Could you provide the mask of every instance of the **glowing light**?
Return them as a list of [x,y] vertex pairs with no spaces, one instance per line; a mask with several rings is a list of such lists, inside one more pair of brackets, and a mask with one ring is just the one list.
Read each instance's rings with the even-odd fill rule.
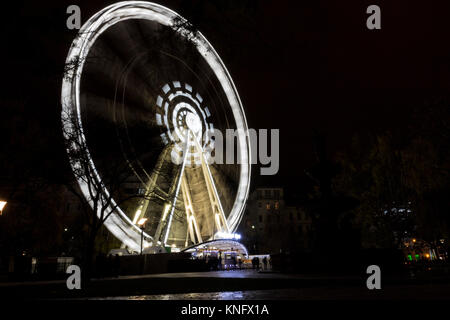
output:
[[140,226],[142,226],[146,223],[147,219],[148,218],[141,218],[138,222],[137,224]]
[[218,232],[217,232],[215,236],[216,238],[223,239],[233,239],[237,240],[241,239],[241,235],[236,233]]
[[6,201],[0,201],[0,215],[1,215],[3,210],[7,203]]
[[137,221],[140,216],[142,211],[140,210],[142,209],[138,209],[135,214],[133,221],[133,224],[136,224]]
[[165,221],[165,219],[167,215],[168,211],[170,207],[169,203],[168,205],[167,203],[164,208],[164,212],[163,214],[162,221]]
[[[218,213],[216,213],[215,216],[216,224],[219,229],[220,227],[220,217]],[[217,233],[222,233],[220,232],[219,232]]]
[[412,238],[412,242],[415,243],[416,241],[415,237],[413,240]]
[[[164,126],[168,136],[162,137],[165,144],[167,138],[174,142],[176,148],[172,152],[172,156],[176,163],[180,161],[182,149],[179,145],[186,142],[186,138],[187,134],[186,127],[190,128],[199,139],[201,140],[203,128],[210,131],[214,126],[206,120],[207,116],[203,109],[205,108],[202,104],[203,99],[196,98],[200,94],[193,95],[193,87],[185,82],[183,87],[179,81],[172,81],[172,87],[166,83],[161,90],[165,93],[158,96],[157,105],[164,105],[164,109],[156,112],[156,121],[159,126]],[[186,102],[177,103],[173,108],[169,110],[169,102],[172,103],[177,97],[185,97]],[[213,147],[213,141],[209,140],[209,136],[207,135],[203,145]],[[199,156],[189,150],[188,159]],[[164,122],[159,119],[164,118]]]

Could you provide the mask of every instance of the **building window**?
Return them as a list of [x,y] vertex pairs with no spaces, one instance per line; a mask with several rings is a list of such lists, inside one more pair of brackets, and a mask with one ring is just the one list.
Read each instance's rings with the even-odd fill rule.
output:
[[259,221],[261,224],[263,220],[261,214],[259,217]]
[[270,203],[267,203],[266,205],[266,209],[269,210],[270,210],[271,206],[270,207]]
[[262,191],[261,190],[257,190],[257,197],[258,199],[262,199]]
[[280,199],[280,190],[274,190],[274,198],[276,199]]
[[258,204],[258,208],[261,208],[262,206],[262,204],[259,200]]
[[279,203],[277,200],[274,205],[275,210],[278,210],[279,208]]
[[264,192],[265,198],[270,198],[271,196],[271,190],[265,190]]

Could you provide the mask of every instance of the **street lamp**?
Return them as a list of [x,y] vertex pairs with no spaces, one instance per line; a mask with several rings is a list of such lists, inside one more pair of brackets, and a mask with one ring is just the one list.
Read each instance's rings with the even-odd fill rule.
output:
[[0,217],[2,214],[3,210],[7,203],[8,202],[4,201],[0,200]]
[[141,238],[140,253],[142,256],[143,250],[143,236],[146,220],[147,222],[147,218],[142,218],[138,221],[137,225],[138,224],[141,230]]

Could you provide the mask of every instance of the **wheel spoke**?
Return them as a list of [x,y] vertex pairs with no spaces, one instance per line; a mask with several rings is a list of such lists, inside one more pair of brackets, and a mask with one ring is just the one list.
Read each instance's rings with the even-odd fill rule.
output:
[[216,227],[216,232],[222,231],[229,232],[229,228],[220,199],[214,180],[212,176],[210,168],[205,156],[203,149],[196,137],[193,132],[194,142],[198,152],[199,152],[201,159],[201,164],[205,180],[214,218],[215,223]]
[[171,226],[176,203],[180,189],[180,187],[186,163],[187,157],[188,152],[187,151],[189,145],[187,141],[184,148],[183,159],[178,173],[169,193],[172,199],[172,202],[168,204],[164,207],[164,211],[162,215],[157,229],[155,235],[155,239],[158,241],[163,234],[163,239],[162,243],[165,245],[167,242]]
[[[182,179],[181,189],[182,189],[183,198],[185,206],[186,216],[188,226],[187,227],[187,233],[191,236],[191,240],[194,244],[203,242],[198,226],[192,200],[186,179],[186,175]],[[194,233],[195,230],[195,235]]]
[[153,170],[151,175],[146,185],[145,193],[144,194],[144,198],[141,200],[137,210],[136,211],[133,220],[133,224],[136,224],[139,219],[145,216],[150,200],[151,196],[155,189],[157,180],[161,171],[163,165],[166,157],[170,148],[167,145],[163,150],[158,158],[158,160],[154,170]]

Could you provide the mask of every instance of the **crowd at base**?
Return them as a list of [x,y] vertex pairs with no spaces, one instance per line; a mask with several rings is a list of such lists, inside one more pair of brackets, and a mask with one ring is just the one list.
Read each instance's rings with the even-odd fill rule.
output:
[[[229,252],[215,256],[205,255],[200,257],[196,257],[189,253],[163,253],[136,255],[99,255],[95,257],[91,272],[91,276],[95,278],[113,277],[131,275],[164,273],[183,272],[199,272],[216,271],[239,270],[248,270],[269,271],[272,269],[270,255],[263,255],[244,257]],[[66,270],[69,265],[74,264],[83,267],[83,261],[70,257],[36,258],[19,256],[20,257],[8,257],[8,259],[2,259],[3,266],[0,273],[0,281],[23,281],[64,279],[67,277]]]

